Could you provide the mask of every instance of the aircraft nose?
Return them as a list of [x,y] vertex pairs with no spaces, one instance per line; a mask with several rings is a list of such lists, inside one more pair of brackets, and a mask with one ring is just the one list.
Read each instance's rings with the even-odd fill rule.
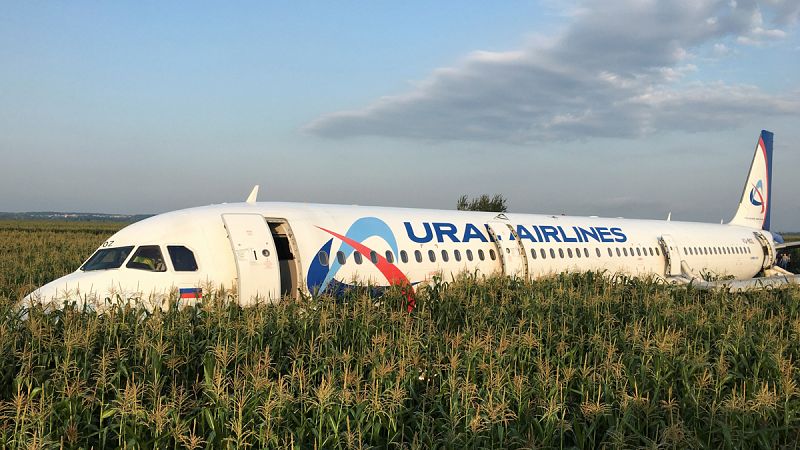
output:
[[81,273],[73,273],[57,279],[46,284],[36,289],[21,300],[23,305],[39,304],[57,307],[63,305],[64,302],[75,302],[80,306],[89,303],[97,295],[93,288],[92,283]]

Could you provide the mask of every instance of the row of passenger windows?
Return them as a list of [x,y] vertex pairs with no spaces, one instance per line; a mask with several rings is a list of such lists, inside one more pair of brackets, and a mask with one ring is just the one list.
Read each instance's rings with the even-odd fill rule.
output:
[[[490,260],[497,260],[497,255],[495,250],[491,249],[487,252],[480,248],[477,252],[477,260],[484,261],[487,257],[487,253]],[[329,263],[329,257],[328,253],[324,251],[320,251],[319,256],[320,263],[326,267]],[[336,259],[340,265],[346,264],[346,257],[342,251],[336,252]],[[403,263],[409,263],[409,255],[404,249],[399,252],[400,261]],[[470,249],[466,249],[464,255],[467,261],[474,261],[476,254]],[[433,250],[427,250],[427,259],[431,262],[436,262],[437,258],[437,253]],[[390,249],[385,252],[385,260],[390,263],[395,263],[394,254]],[[418,263],[423,262],[423,253],[419,250],[414,250],[414,260]],[[363,258],[360,253],[354,251],[353,259],[356,264],[362,264]],[[441,260],[448,263],[450,257],[448,250],[441,250]],[[455,261],[462,261],[462,254],[460,250],[453,250],[453,257]],[[374,251],[370,251],[370,258],[373,263],[378,264],[378,254]]]
[[691,255],[719,255],[742,254],[751,254],[752,252],[749,247],[741,246],[724,246],[720,247],[683,247],[684,254]]
[[[545,249],[530,249],[532,259],[540,258],[545,260],[548,256],[551,258],[590,258],[589,248],[583,248],[575,248],[574,253],[572,248],[563,249],[563,248],[556,249],[550,248],[549,251]],[[616,257],[641,256],[655,256],[660,256],[660,252],[658,248],[646,247],[648,248],[634,247],[629,248],[625,247],[617,247],[613,249],[609,247],[607,251],[609,257],[614,257],[616,252]],[[600,248],[595,248],[596,257],[603,257]]]
[[[579,248],[537,249],[530,249],[531,259],[580,258],[590,258],[590,252],[588,248]],[[661,256],[659,248],[655,247],[607,247],[608,257],[624,257]],[[745,247],[684,247],[684,253],[692,255],[731,254],[742,254],[751,253],[749,248]],[[319,251],[319,261],[324,267],[329,265],[329,256],[327,252]],[[339,264],[343,266],[346,262],[346,256],[342,251],[338,251],[335,256]],[[427,261],[436,262],[438,254],[433,250],[427,250]],[[409,254],[402,249],[399,253],[401,263],[409,263]],[[419,250],[414,250],[414,258],[417,263],[423,262],[423,253]],[[386,262],[395,263],[393,251],[388,250],[385,253]],[[471,248],[464,251],[467,261],[473,261],[475,256]],[[453,250],[453,260],[462,262],[462,254],[460,250]],[[448,250],[441,250],[441,258],[442,262],[448,262],[450,258]],[[354,252],[353,259],[356,264],[362,264],[363,258],[360,253]],[[477,252],[477,259],[483,262],[486,258],[485,251],[480,248]],[[378,253],[371,250],[370,259],[374,264],[378,264]],[[489,249],[488,253],[490,260],[496,260],[497,256],[495,250]],[[600,248],[595,248],[596,257],[602,257],[603,253]]]

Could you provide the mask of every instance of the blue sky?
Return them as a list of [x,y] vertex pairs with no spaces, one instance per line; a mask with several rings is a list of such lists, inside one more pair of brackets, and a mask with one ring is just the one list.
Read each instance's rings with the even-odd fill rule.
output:
[[733,215],[758,132],[764,127],[776,133],[773,224],[779,229],[800,230],[799,176],[800,158],[800,39],[797,33],[799,2],[702,1],[584,1],[566,2],[398,2],[240,3],[8,2],[0,9],[0,184],[0,211],[64,210],[131,213],[150,213],[245,198],[253,184],[262,184],[262,200],[452,208],[459,194],[504,193],[513,211],[660,218],[672,210],[674,219],[718,221]]

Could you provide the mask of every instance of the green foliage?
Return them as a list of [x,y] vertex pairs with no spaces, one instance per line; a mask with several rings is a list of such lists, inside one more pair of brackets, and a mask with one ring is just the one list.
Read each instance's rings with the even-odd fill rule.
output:
[[22,297],[37,287],[56,278],[76,270],[89,255],[109,236],[123,227],[125,223],[113,222],[73,222],[0,220],[0,297],[15,299]]
[[457,202],[457,210],[466,211],[506,212],[507,210],[506,199],[500,194],[496,194],[491,197],[485,193],[477,197],[470,200],[467,195],[462,195]]
[[[6,285],[0,300],[0,448],[43,447],[90,448],[387,448],[551,448],[652,447],[679,448],[774,448],[795,446],[800,436],[800,290],[793,288],[734,295],[666,286],[651,280],[606,277],[591,273],[526,281],[504,278],[485,278],[466,274],[453,278],[436,277],[430,285],[418,287],[417,310],[406,314],[402,294],[395,290],[376,300],[367,289],[352,289],[344,299],[308,298],[245,308],[226,303],[224,294],[209,293],[200,305],[151,312],[128,306],[114,307],[103,315],[69,306],[59,311],[17,310],[6,292],[16,292],[20,285]],[[33,278],[56,276],[64,263],[31,268]],[[53,257],[46,246],[34,249],[45,253],[38,262]],[[92,251],[73,248],[80,261]]]

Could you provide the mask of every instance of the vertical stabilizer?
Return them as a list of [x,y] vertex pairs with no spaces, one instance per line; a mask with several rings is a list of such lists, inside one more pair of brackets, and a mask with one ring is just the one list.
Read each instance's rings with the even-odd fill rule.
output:
[[762,130],[756,146],[754,156],[737,211],[730,223],[733,224],[766,230],[770,229],[770,214],[772,199],[771,191],[772,173],[773,133]]

